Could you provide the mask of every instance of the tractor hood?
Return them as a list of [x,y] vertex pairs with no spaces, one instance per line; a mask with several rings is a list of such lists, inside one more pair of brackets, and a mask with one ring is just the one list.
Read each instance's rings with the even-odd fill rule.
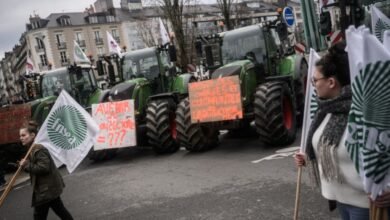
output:
[[114,100],[122,100],[131,99],[133,95],[134,88],[136,87],[137,83],[135,82],[129,81],[127,81],[116,85],[110,89],[109,94],[110,97]]
[[53,104],[55,101],[57,97],[55,96],[49,96],[47,97],[36,99],[32,101],[28,102],[28,103],[31,107],[31,112],[34,113],[38,106],[42,103],[49,104]]
[[213,72],[211,78],[214,79],[222,77],[226,77],[235,75],[239,75],[241,71],[242,67],[243,66],[233,65],[235,66],[230,65],[228,66],[224,66],[219,68]]

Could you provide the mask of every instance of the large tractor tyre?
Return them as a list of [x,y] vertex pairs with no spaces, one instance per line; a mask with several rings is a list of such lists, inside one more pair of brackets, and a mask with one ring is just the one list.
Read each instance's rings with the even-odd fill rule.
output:
[[217,130],[203,125],[197,124],[192,124],[191,121],[190,106],[189,99],[187,98],[180,102],[176,111],[176,118],[177,130],[178,138],[180,142],[188,151],[192,152],[196,152],[205,151],[211,149],[219,144],[219,137],[218,139],[219,131]]
[[254,104],[255,120],[256,129],[259,134],[260,139],[265,143],[271,145],[286,145],[290,144],[295,140],[297,128],[295,103],[290,90],[286,83],[280,82],[268,82],[259,86],[256,91]]
[[88,158],[93,161],[97,162],[101,162],[104,161],[109,160],[115,157],[118,149],[108,149],[95,151],[92,149],[91,149],[88,154]]
[[303,120],[304,108],[306,91],[307,79],[308,63],[304,60],[302,60],[300,65],[298,77],[294,80],[294,87],[297,112],[297,125],[301,127]]
[[155,152],[159,154],[176,152],[180,146],[177,140],[176,122],[175,119],[176,117],[175,112],[176,104],[171,100],[166,99],[164,100],[157,100],[149,102],[146,112],[146,120],[147,134],[149,142],[152,146]]

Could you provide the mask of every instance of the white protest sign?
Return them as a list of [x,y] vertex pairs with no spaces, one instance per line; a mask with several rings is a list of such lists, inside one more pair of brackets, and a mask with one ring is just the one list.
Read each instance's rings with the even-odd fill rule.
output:
[[106,149],[127,147],[132,146],[136,146],[136,126],[134,112],[134,100],[124,100],[126,101],[111,102],[96,104],[92,104],[92,115],[97,124],[99,125],[100,131],[98,135],[97,140],[94,146],[94,150],[101,150]]

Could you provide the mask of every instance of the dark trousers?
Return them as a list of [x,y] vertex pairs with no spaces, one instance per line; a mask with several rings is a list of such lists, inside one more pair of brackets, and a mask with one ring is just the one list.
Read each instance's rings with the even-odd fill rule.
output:
[[55,214],[63,220],[73,220],[73,218],[66,208],[64,206],[62,201],[60,197],[57,198],[44,204],[37,206],[35,206],[34,211],[34,220],[46,220],[48,215],[49,208],[51,208],[55,213]]

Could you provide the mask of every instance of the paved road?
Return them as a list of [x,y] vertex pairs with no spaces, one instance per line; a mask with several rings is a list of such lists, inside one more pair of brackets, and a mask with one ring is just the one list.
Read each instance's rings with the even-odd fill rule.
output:
[[[249,138],[239,139],[224,133],[221,137],[220,146],[208,152],[194,154],[181,150],[174,154],[163,156],[156,156],[151,149],[142,148],[123,149],[115,159],[104,163],[93,163],[87,160],[82,163],[75,173],[69,175],[64,172],[64,179],[67,186],[63,195],[63,200],[76,219],[160,219],[175,220],[210,219],[214,220],[261,219],[273,220],[292,219],[294,208],[296,177],[296,170],[290,153],[292,149],[263,147],[256,138]],[[31,187],[26,183],[13,191],[0,210],[0,219],[31,219],[33,209],[29,206],[31,198]],[[309,186],[307,178],[305,174],[302,188],[301,219],[336,219],[336,213],[328,213],[326,201],[321,198],[320,194]],[[48,219],[56,219],[51,212]],[[276,151],[280,152],[279,156],[274,155]]]

